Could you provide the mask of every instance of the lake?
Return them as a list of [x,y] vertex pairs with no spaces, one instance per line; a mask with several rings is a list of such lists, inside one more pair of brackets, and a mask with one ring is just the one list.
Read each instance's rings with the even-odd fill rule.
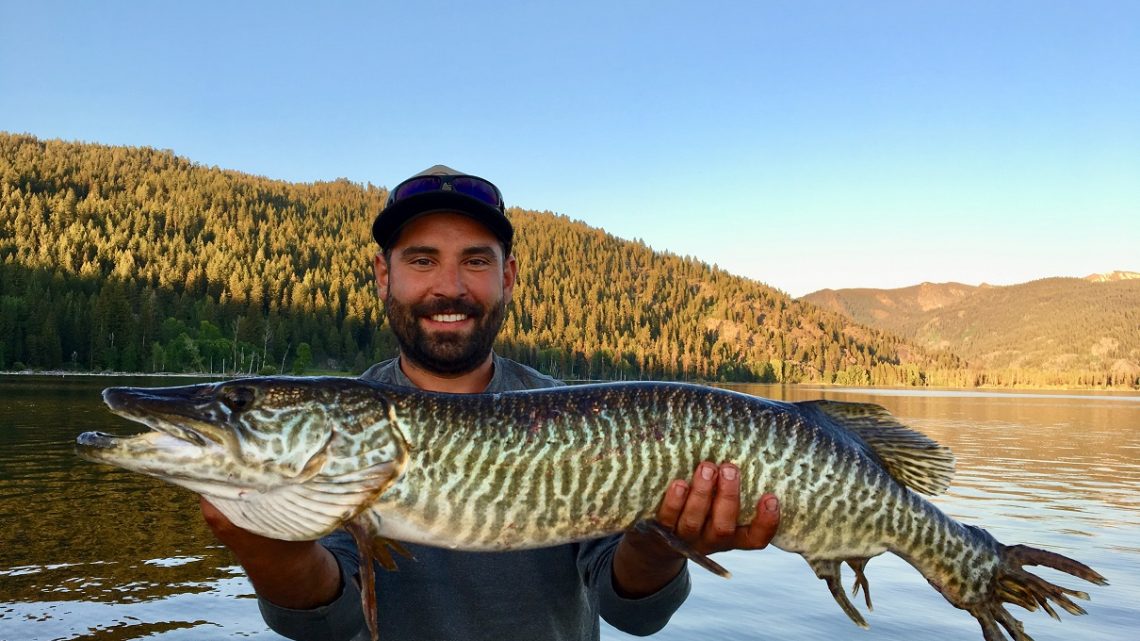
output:
[[[74,439],[82,431],[137,432],[140,428],[105,411],[98,392],[108,385],[175,385],[189,379],[0,376],[0,641],[88,640],[94,641],[235,639],[280,640],[263,626],[245,576],[203,526],[193,494],[153,479],[80,460],[74,453]],[[1009,608],[1037,641],[1132,639],[1140,622],[1140,397],[1134,394],[973,392],[758,386],[733,386],[744,392],[785,400],[829,399],[879,403],[905,422],[953,449],[959,460],[951,491],[933,501],[953,518],[984,527],[1005,544],[1023,543],[1052,550],[1087,563],[1107,577],[1111,585],[1101,588],[1050,570],[1034,570],[1046,579],[1089,592],[1088,616],[1063,615],[1059,623],[1042,613]],[[971,616],[951,606],[912,568],[890,553],[872,559],[867,569],[875,610],[867,614],[861,595],[853,601],[871,625],[869,632],[857,629],[800,557],[774,550],[726,553],[716,558],[735,575],[728,581],[693,567],[693,594],[658,638],[670,641],[746,639],[853,639],[870,641],[940,639],[981,641],[981,630]],[[610,641],[633,638],[606,627],[602,636]],[[845,568],[844,585],[851,586],[851,571]]]

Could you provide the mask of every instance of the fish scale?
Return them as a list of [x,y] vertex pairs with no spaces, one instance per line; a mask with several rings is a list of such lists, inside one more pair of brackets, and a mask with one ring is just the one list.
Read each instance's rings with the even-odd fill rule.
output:
[[659,531],[677,550],[714,571],[724,571],[651,520],[672,479],[688,477],[700,461],[733,461],[741,470],[741,525],[752,521],[759,497],[770,491],[780,499],[780,525],[771,544],[804,557],[845,613],[859,626],[867,625],[839,585],[841,562],[851,567],[870,607],[866,560],[889,550],[913,565],[950,603],[975,615],[987,641],[1030,639],[1003,605],[1084,614],[1070,597],[1087,598],[1085,593],[1057,586],[1021,569],[1027,565],[1044,565],[1100,585],[1107,583],[1097,572],[1067,557],[1025,546],[1004,546],[983,529],[956,522],[919,494],[938,494],[948,486],[954,465],[949,450],[902,425],[878,406],[824,401],[785,403],[707,387],[675,383],[617,383],[495,394],[449,395],[393,387],[357,379],[267,377],[171,388],[111,388],[103,396],[112,410],[157,430],[128,439],[92,432],[78,437],[81,456],[149,474],[202,493],[236,524],[269,537],[293,540],[315,539],[343,525],[355,536],[363,557],[396,567],[386,546],[402,541],[467,550],[510,550],[552,545],[616,533],[634,526]]
[[[574,537],[592,533],[600,522],[617,531],[651,516],[661,495],[673,479],[688,476],[700,460],[732,460],[753,471],[744,461],[761,462],[743,492],[742,524],[753,517],[755,502],[765,490],[775,489],[781,497],[784,525],[776,544],[796,549],[826,542],[834,530],[808,527],[803,534],[791,529],[798,512],[814,512],[834,523],[845,523],[847,511],[832,514],[818,506],[836,507],[852,491],[845,482],[821,482],[798,492],[806,479],[827,479],[829,468],[837,479],[854,479],[848,473],[855,451],[833,447],[823,457],[814,451],[827,433],[804,428],[785,403],[757,410],[757,399],[724,391],[716,393],[693,387],[651,383],[623,389],[579,387],[558,406],[550,406],[550,393],[516,393],[489,409],[486,401],[465,404],[463,398],[449,398],[449,412],[421,404],[418,412],[397,411],[399,428],[411,446],[410,469],[446,461],[463,461],[466,449],[494,447],[499,455],[484,457],[479,465],[448,467],[442,475],[464,480],[445,494],[433,486],[417,484],[422,475],[408,475],[382,497],[374,510],[385,518],[416,518],[436,543],[483,549],[501,549],[548,544],[554,535],[542,522],[562,522]],[[577,501],[559,505],[542,499],[534,479],[564,476],[577,479],[585,486]],[[432,521],[422,520],[419,496],[431,494],[438,506]],[[675,455],[669,466],[653,464],[667,459],[669,452]],[[478,419],[485,415],[497,416],[494,425]],[[835,533],[852,545],[851,532]],[[521,499],[509,502],[494,499],[510,495]],[[799,460],[798,476],[787,474]],[[502,536],[505,524],[511,524],[509,537]],[[631,408],[615,420],[620,408]],[[449,534],[458,523],[467,525]],[[769,426],[762,430],[757,418]]]

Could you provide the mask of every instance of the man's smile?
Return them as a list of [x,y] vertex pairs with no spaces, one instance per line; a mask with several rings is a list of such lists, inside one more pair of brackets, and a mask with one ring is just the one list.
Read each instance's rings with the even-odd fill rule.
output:
[[429,316],[429,319],[436,322],[447,323],[453,323],[462,321],[469,318],[468,314],[456,313],[447,313],[445,314],[436,314]]

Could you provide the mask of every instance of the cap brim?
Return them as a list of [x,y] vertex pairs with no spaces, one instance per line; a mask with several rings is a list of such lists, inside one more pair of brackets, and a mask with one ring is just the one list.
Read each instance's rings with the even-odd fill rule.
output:
[[453,192],[431,192],[407,197],[387,207],[378,214],[372,226],[372,234],[374,239],[383,249],[387,249],[402,227],[415,217],[429,213],[454,212],[472,217],[492,231],[495,235],[509,247],[513,237],[513,229],[509,221],[500,210],[475,198]]

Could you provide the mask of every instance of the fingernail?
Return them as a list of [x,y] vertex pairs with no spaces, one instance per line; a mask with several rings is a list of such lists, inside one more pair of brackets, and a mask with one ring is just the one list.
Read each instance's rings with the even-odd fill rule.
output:
[[676,482],[673,487],[673,491],[676,497],[684,497],[687,491],[686,485],[682,482]]
[[712,467],[707,465],[702,465],[700,471],[701,477],[705,480],[712,480],[714,475],[714,471]]
[[726,465],[721,469],[721,473],[722,477],[726,480],[732,481],[737,478],[737,470],[734,466]]
[[780,504],[775,496],[766,498],[763,502],[763,509],[767,512],[777,512]]

